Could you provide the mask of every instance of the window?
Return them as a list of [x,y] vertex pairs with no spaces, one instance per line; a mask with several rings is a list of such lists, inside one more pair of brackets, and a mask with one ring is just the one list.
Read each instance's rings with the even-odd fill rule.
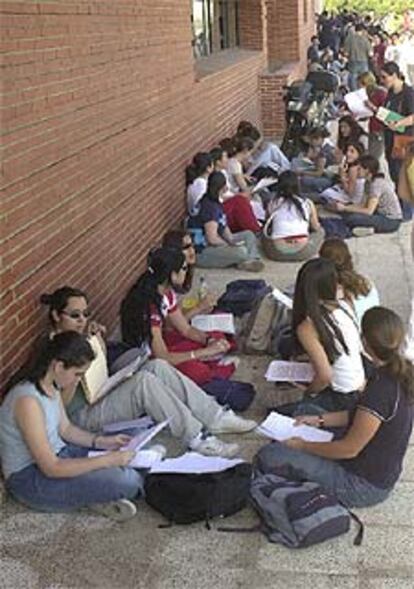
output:
[[238,0],[192,0],[192,7],[193,50],[195,58],[204,57],[218,51],[231,48],[239,45]]

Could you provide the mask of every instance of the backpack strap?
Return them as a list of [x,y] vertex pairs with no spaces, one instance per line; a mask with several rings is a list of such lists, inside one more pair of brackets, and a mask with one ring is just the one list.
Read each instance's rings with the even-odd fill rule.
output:
[[267,220],[262,230],[263,236],[266,238],[271,239],[271,235],[269,235],[269,229],[271,228],[273,220],[277,213],[280,206],[280,204],[275,206],[276,207]]
[[353,541],[353,545],[356,546],[360,546],[362,543],[364,535],[364,525],[363,523],[357,515],[353,512],[349,510],[348,511],[350,516],[357,524],[359,529]]
[[235,533],[251,533],[258,532],[262,531],[263,527],[260,523],[254,525],[250,527],[233,527],[221,526],[217,528],[216,527],[216,531],[222,532]]

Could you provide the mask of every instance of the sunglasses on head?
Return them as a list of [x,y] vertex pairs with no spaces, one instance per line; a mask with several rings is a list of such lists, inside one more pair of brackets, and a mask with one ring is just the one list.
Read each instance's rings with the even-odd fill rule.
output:
[[82,311],[76,310],[72,311],[62,311],[62,313],[72,319],[77,320],[83,317],[84,318],[86,319],[90,317],[90,312],[91,311],[87,310]]

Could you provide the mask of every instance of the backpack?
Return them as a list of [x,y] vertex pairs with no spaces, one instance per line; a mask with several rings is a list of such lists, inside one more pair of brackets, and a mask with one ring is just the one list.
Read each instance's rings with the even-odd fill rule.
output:
[[317,483],[307,481],[303,482],[287,480],[286,478],[273,474],[260,474],[253,481],[251,487],[251,497],[253,505],[260,517],[262,522],[260,528],[267,537],[270,542],[279,543],[291,548],[304,548],[343,534],[350,530],[351,517],[358,522],[360,528],[354,540],[354,545],[360,545],[363,537],[363,525],[357,517],[344,506],[339,503],[335,496],[327,492]]
[[241,334],[242,338],[242,348],[244,353],[249,354],[255,354],[266,353],[273,354],[277,352],[279,343],[278,335],[279,331],[291,325],[291,311],[282,303],[275,298],[269,288],[265,295],[257,299],[255,304],[248,318]]
[[244,314],[251,311],[258,297],[262,297],[264,293],[269,291],[270,287],[269,288],[264,280],[248,280],[240,279],[227,284],[225,293],[220,297],[217,304],[217,308],[223,311],[231,313],[237,317],[240,317]]
[[214,397],[219,404],[228,406],[232,410],[239,412],[245,411],[251,404],[256,394],[256,390],[252,384],[238,381],[232,381],[220,378],[215,378],[201,387],[206,393]]
[[241,463],[220,472],[194,474],[190,473],[154,473],[147,476],[145,482],[145,500],[153,508],[163,514],[169,523],[188,524],[199,521],[205,521],[207,529],[211,518],[229,516],[241,510],[246,504],[248,500],[252,473],[252,466],[247,463]]

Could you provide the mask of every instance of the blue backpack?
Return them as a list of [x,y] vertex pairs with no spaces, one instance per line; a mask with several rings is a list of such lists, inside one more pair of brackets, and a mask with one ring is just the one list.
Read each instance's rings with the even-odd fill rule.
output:
[[217,307],[220,311],[232,313],[237,317],[240,317],[244,314],[250,312],[253,308],[257,300],[261,299],[264,295],[272,290],[263,279],[238,279],[227,284],[225,293],[219,299],[217,303]]

